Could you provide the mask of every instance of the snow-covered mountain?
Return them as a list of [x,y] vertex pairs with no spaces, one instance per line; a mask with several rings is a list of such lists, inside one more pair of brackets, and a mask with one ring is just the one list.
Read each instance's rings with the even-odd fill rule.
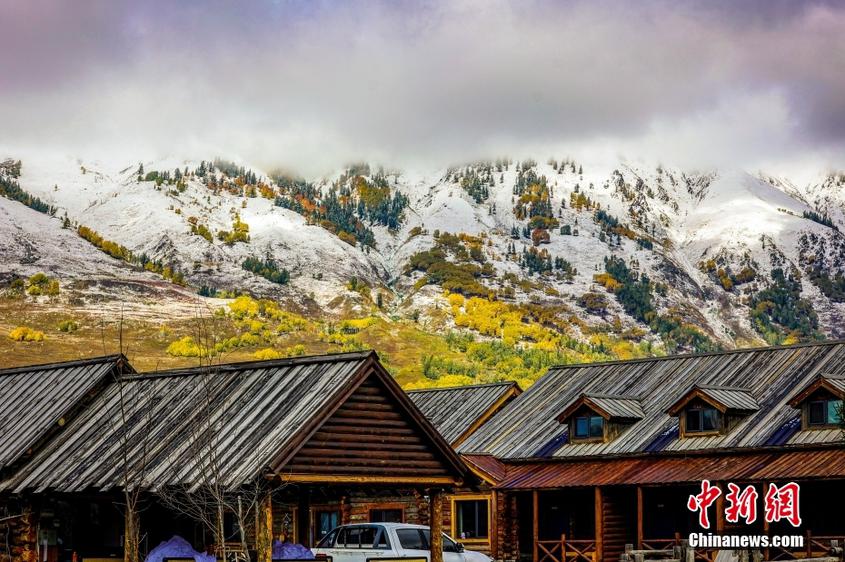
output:
[[622,333],[676,340],[682,348],[690,341],[682,332],[695,329],[720,346],[842,335],[845,315],[845,237],[845,175],[823,173],[812,183],[797,185],[787,178],[735,170],[689,171],[666,166],[565,160],[511,161],[506,159],[423,172],[380,170],[375,166],[357,165],[307,182],[223,161],[98,162],[48,157],[23,159],[19,171],[13,155],[0,169],[0,178],[21,188],[16,199],[37,198],[46,213],[0,197],[0,275],[7,280],[45,270],[67,284],[110,281],[172,287],[174,295],[251,293],[278,299],[298,309],[345,315],[362,306],[362,285],[385,298],[385,311],[426,314],[445,305],[444,289],[515,303],[562,304],[589,325]]

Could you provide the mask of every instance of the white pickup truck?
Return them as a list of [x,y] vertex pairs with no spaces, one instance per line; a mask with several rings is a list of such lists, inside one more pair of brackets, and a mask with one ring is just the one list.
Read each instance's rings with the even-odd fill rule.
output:
[[[430,531],[427,526],[393,523],[369,523],[339,526],[322,539],[313,551],[317,558],[328,558],[329,562],[376,562],[380,559],[414,559],[420,562],[430,562],[430,553],[429,549]],[[444,534],[443,539],[443,562],[491,562],[491,558],[479,552],[465,550],[463,546]]]

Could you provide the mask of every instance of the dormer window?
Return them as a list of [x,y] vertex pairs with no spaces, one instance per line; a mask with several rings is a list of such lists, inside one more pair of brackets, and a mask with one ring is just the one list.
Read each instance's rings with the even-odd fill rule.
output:
[[604,438],[604,419],[600,415],[588,414],[576,416],[574,420],[572,437],[578,440],[597,439]]
[[638,399],[626,397],[592,394],[583,394],[570,403],[557,419],[560,423],[569,424],[569,439],[570,443],[606,442],[611,440],[629,426],[638,420],[643,418],[643,411]]
[[687,408],[685,418],[685,433],[697,433],[718,432],[721,428],[721,419],[720,412],[714,407],[707,405],[700,405]]
[[679,418],[679,433],[681,438],[708,435],[717,435],[727,433],[747,416],[759,409],[757,402],[749,390],[740,388],[705,385],[695,385],[667,410],[668,414]]
[[817,376],[813,381],[802,389],[789,401],[789,405],[801,410],[802,428],[810,430],[836,428],[842,426],[843,402],[845,395],[845,376],[824,374]]
[[842,420],[841,418],[843,401],[839,399],[831,398],[814,400],[808,402],[807,410],[808,414],[808,425],[813,426],[837,426],[841,424]]

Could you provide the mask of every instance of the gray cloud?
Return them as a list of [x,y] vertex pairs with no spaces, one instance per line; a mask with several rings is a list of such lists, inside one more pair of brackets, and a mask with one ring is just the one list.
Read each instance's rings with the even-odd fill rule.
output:
[[609,151],[695,166],[720,164],[752,167],[793,158],[841,167],[845,133],[845,11],[843,3],[750,2],[530,2],[484,1],[396,3],[266,2],[124,2],[87,0],[64,2],[0,0],[0,18],[9,32],[0,35],[0,145],[9,150],[25,146],[51,147],[87,155],[117,154],[128,158],[172,154],[199,157],[230,154],[264,166],[282,165],[312,173],[362,157],[399,165],[441,165],[464,159],[503,154]]

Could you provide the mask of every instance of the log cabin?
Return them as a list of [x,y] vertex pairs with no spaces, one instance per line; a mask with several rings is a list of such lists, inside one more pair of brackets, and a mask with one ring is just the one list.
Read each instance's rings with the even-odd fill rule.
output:
[[[845,540],[845,518],[839,515],[845,502],[845,457],[841,413],[845,390],[845,341],[554,367],[457,447],[466,463],[487,475],[495,495],[499,537],[493,554],[496,559],[541,562],[617,562],[627,543],[642,549],[665,549],[696,531],[729,534],[802,535],[804,544],[796,550],[766,552],[767,558],[824,555],[833,540]],[[783,520],[768,522],[763,515],[767,490],[792,482],[800,484],[800,526]],[[755,488],[759,515],[753,524],[728,522],[725,513],[728,483]],[[697,514],[688,508],[689,497],[699,494],[704,479],[723,490],[710,509],[711,528],[702,528]],[[699,560],[715,560],[716,550],[698,550]]]
[[[175,534],[190,540],[198,550],[217,542],[209,537],[207,520],[229,540],[258,552],[258,560],[269,560],[269,543],[278,536],[310,546],[337,524],[351,521],[365,507],[368,518],[386,517],[393,501],[414,505],[402,515],[414,522],[429,523],[429,513],[440,513],[444,494],[467,484],[475,477],[382,366],[373,352],[365,352],[221,365],[140,374],[133,372],[123,356],[0,371],[0,399],[15,407],[0,422],[4,469],[0,487],[0,523],[8,529],[10,559],[53,561],[123,559],[125,489],[138,490],[142,553]],[[254,506],[254,524],[245,539],[239,536],[241,503]],[[373,497],[382,500],[381,511],[373,508]],[[442,518],[434,517],[430,523],[436,532]]]

